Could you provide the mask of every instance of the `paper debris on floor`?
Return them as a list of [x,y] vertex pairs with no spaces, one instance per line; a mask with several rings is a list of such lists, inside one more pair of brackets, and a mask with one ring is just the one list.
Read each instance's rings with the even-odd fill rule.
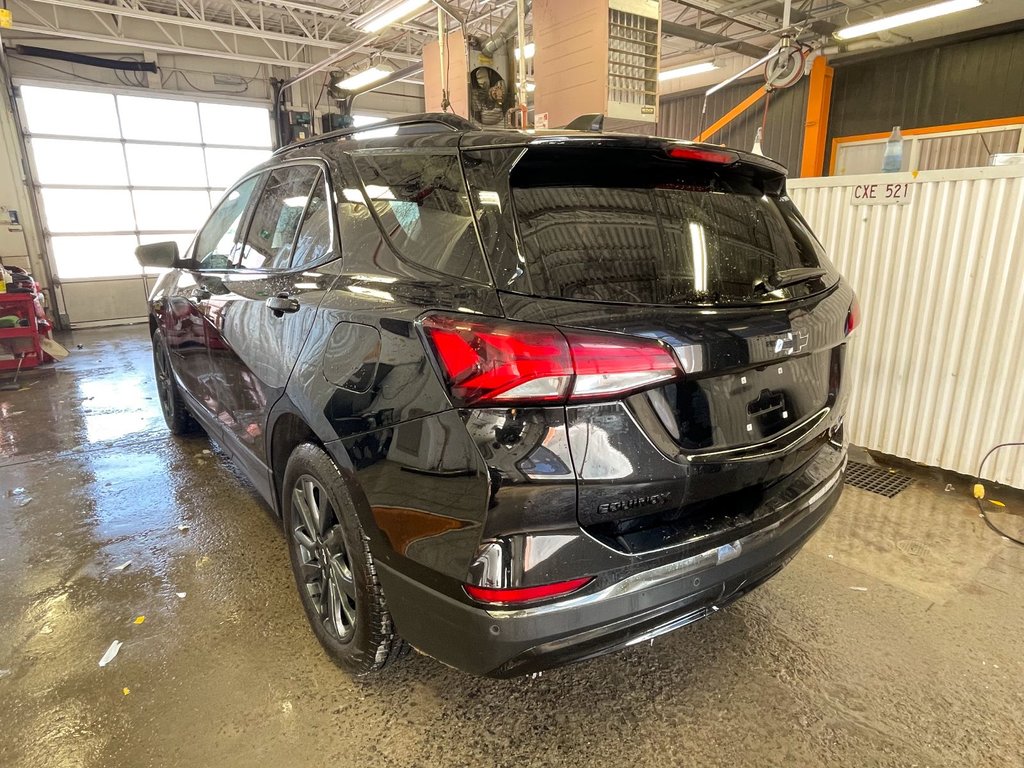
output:
[[111,644],[101,658],[99,662],[99,667],[104,667],[110,663],[117,655],[122,645],[122,641],[114,640]]
[[177,592],[176,595],[179,599],[183,599],[185,598],[187,593],[185,592]]
[[131,693],[130,688],[126,687],[125,686],[122,690],[123,695],[127,696]]
[[178,531],[184,533],[189,531],[189,526],[184,524],[180,524],[176,527]]
[[138,625],[142,624],[145,620],[145,616],[144,615],[140,615],[134,619],[134,624]]
[[122,571],[129,567],[132,563],[132,560],[130,560],[120,565],[115,567],[114,570],[118,571]]
[[850,589],[854,591],[863,592],[867,592],[869,588],[857,586],[851,586]]

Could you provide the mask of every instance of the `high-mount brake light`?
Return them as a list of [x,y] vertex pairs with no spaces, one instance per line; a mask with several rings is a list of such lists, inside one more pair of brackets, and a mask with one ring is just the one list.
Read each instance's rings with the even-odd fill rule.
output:
[[551,326],[487,318],[432,313],[422,320],[424,335],[438,362],[453,402],[460,407],[470,406],[551,405],[613,398],[636,392],[679,377],[683,373],[670,349],[656,340],[611,333],[569,330],[561,331]]
[[668,156],[673,159],[682,160],[689,160],[727,165],[739,162],[739,155],[732,151],[702,148],[698,147],[677,146],[669,147],[666,151]]

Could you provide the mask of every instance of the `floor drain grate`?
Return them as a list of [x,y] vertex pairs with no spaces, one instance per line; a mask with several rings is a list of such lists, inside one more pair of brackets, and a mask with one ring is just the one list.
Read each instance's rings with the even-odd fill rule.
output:
[[849,461],[847,468],[845,483],[864,490],[882,495],[888,498],[892,498],[912,484],[913,479],[899,472],[885,468],[853,461]]

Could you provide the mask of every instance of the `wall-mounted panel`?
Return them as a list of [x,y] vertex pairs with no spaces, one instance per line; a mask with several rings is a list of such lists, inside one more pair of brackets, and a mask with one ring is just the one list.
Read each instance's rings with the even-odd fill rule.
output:
[[[985,453],[997,443],[1024,439],[1024,348],[1019,339],[1024,323],[1024,167],[921,172],[915,180],[910,173],[799,180],[790,183],[791,195],[859,296],[864,320],[852,342],[849,359],[852,381],[849,439],[857,445],[972,476]],[[852,205],[858,185],[910,183],[909,205]],[[1021,451],[1004,451],[986,466],[985,477],[1024,489],[1024,464]]]

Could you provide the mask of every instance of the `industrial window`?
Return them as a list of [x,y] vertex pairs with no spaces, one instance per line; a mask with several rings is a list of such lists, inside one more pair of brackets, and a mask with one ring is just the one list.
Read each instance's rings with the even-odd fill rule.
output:
[[139,275],[142,271],[133,256],[136,245],[174,239],[183,253],[215,203],[245,171],[270,156],[271,134],[268,110],[261,107],[31,85],[22,85],[19,89],[31,155],[57,275],[64,279]]

